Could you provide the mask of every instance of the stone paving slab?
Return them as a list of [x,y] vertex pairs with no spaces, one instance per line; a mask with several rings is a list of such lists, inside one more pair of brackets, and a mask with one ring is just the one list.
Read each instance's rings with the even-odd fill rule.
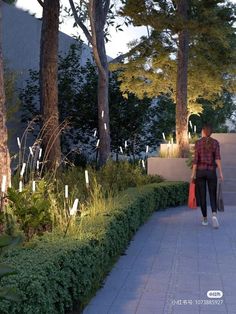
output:
[[[224,213],[218,213],[220,229],[212,229],[210,209],[208,213],[210,224],[202,227],[200,209],[194,210],[183,207],[171,208],[164,211],[155,212],[146,224],[141,227],[131,242],[125,254],[120,258],[107,278],[103,288],[98,291],[96,295],[85,309],[83,314],[211,314],[236,314],[236,206],[226,206]],[[221,299],[208,299],[207,290],[221,290],[224,294]]]

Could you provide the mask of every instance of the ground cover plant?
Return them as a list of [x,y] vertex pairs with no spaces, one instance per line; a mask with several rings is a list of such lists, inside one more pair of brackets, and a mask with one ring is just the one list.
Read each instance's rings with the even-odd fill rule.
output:
[[[41,235],[46,231],[50,232],[55,229],[62,233],[67,228],[69,221],[72,228],[74,219],[70,218],[76,214],[71,215],[71,211],[76,198],[78,201],[78,216],[82,215],[91,208],[98,210],[102,206],[106,206],[106,203],[113,199],[117,193],[130,187],[139,186],[150,183],[164,181],[160,176],[147,176],[141,166],[132,164],[126,161],[118,163],[111,161],[98,170],[90,166],[86,169],[89,182],[86,186],[85,176],[85,172],[84,168],[72,167],[65,171],[59,171],[53,174],[47,174],[42,178],[34,174],[28,175],[28,181],[23,183],[23,178],[14,178],[13,187],[9,189],[7,194],[8,204],[6,211],[7,219],[5,219],[6,229],[7,233],[12,234],[17,230],[22,232],[28,241],[35,235]],[[67,193],[64,192],[67,188]]]

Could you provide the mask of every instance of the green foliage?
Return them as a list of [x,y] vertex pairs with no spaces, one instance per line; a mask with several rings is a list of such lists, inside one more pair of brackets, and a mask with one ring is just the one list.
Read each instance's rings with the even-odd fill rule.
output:
[[[60,122],[66,121],[66,126],[63,130],[61,135],[62,141],[62,150],[66,157],[75,164],[85,166],[86,162],[86,158],[84,158],[85,151],[87,151],[87,160],[94,159],[97,152],[96,147],[97,137],[93,137],[94,130],[98,129],[97,120],[97,72],[95,67],[89,60],[85,65],[81,66],[81,53],[82,49],[79,43],[76,45],[72,45],[67,55],[63,57],[59,57],[59,72],[58,76],[59,88],[59,100]],[[120,146],[122,146],[125,155],[134,160],[139,156],[140,152],[146,150],[146,145],[155,148],[157,144],[162,138],[161,134],[163,131],[168,132],[173,132],[175,123],[175,106],[168,95],[162,95],[154,102],[147,98],[140,100],[131,93],[127,93],[125,98],[120,91],[120,83],[117,78],[118,73],[113,73],[109,81],[110,126],[111,136],[111,144],[112,152],[116,155],[117,159],[120,158]],[[30,70],[29,75],[30,76],[25,89],[21,91],[20,97],[24,108],[22,118],[24,122],[30,121],[35,117],[39,115],[39,92],[38,73]],[[38,127],[33,127],[34,132],[36,137],[38,134]],[[128,147],[124,148],[125,141],[127,141]]]
[[21,287],[21,295],[22,301],[16,306],[7,302],[0,303],[0,313],[5,314],[15,314],[38,313],[49,314],[64,313],[72,308],[74,302],[85,305],[102,283],[105,276],[118,256],[124,251],[135,232],[146,220],[153,211],[163,209],[170,206],[185,204],[187,200],[188,190],[188,183],[167,183],[154,184],[138,188],[131,188],[119,195],[119,206],[112,208],[106,207],[100,213],[83,216],[78,223],[79,235],[64,237],[54,233],[45,235],[39,239],[35,238],[28,247],[5,254],[3,262],[10,262],[18,270],[17,274],[5,279],[5,283]]
[[108,161],[109,162],[98,171],[98,181],[102,186],[105,191],[111,191],[115,192],[121,191],[130,187],[134,187],[143,185],[156,182],[158,183],[164,180],[159,176],[150,176],[145,174],[140,166],[136,164],[132,164],[126,161],[121,162],[117,163],[116,162]]
[[1,235],[0,238],[0,252],[2,253],[4,249],[11,247],[17,246],[21,241],[21,238],[19,236],[15,237],[14,237],[7,235]]
[[[126,161],[117,163],[110,160],[107,164],[98,170],[92,167],[87,168],[89,175],[90,185],[88,190],[85,184],[85,174],[83,168],[71,167],[65,171],[59,171],[54,175],[46,174],[43,179],[33,177],[29,182],[25,184],[22,192],[18,192],[19,183],[19,179],[16,175],[13,181],[13,188],[8,189],[8,196],[9,204],[7,207],[7,211],[2,219],[5,224],[5,229],[8,234],[13,234],[16,232],[23,232],[27,240],[31,238],[35,235],[41,235],[47,231],[57,230],[63,235],[69,223],[69,228],[68,233],[73,233],[77,231],[74,229],[75,217],[71,219],[69,214],[69,210],[73,205],[75,199],[79,199],[79,213],[94,211],[100,211],[100,208],[106,206],[114,201],[114,197],[118,192],[133,186],[141,186],[149,183],[160,182],[164,180],[159,176],[149,176],[142,170],[141,165],[136,164],[132,164]],[[69,188],[69,198],[65,200],[64,190],[67,184]],[[32,193],[32,179],[36,181],[36,191]]]
[[191,119],[192,123],[197,126],[197,129],[200,130],[203,124],[209,122],[209,117],[211,117],[210,121],[213,128],[214,132],[218,133],[222,133],[227,132],[226,120],[228,119],[231,120],[236,110],[236,104],[232,94],[226,91],[224,91],[221,95],[216,97],[215,99],[209,100],[204,100],[202,99],[198,101],[202,103],[203,111],[199,116],[192,116]]
[[63,152],[68,154],[70,152],[71,148],[76,146],[79,153],[78,142],[84,146],[93,144],[95,148],[95,139],[90,143],[94,128],[97,128],[97,76],[95,67],[89,59],[82,67],[81,63],[82,45],[79,41],[77,45],[72,45],[68,53],[65,57],[60,56],[59,59],[58,78],[60,121],[68,120],[68,128],[62,133],[62,140]]
[[33,193],[32,192],[29,185],[21,192],[19,192],[13,188],[9,188],[8,193],[8,198],[10,201],[10,207],[14,216],[15,216],[18,224],[19,224],[27,238],[31,238],[35,234],[41,234],[46,231],[50,231],[52,228],[52,220],[50,212],[50,205],[49,196],[48,185],[44,180],[40,180],[37,184],[37,191]]
[[190,43],[188,71],[188,107],[189,115],[201,113],[202,107],[200,99],[211,100],[216,98],[226,90],[233,92],[235,91],[235,73],[236,55],[235,51],[236,37],[234,28],[235,16],[235,5],[227,1],[193,1],[189,2],[189,9],[188,24],[184,23],[177,14],[175,1],[164,1],[128,0],[125,4],[122,14],[131,18],[134,25],[142,25],[151,27],[150,35],[147,37],[142,37],[139,43],[134,43],[128,55],[127,62],[113,66],[113,69],[122,69],[120,76],[122,93],[132,92],[140,98],[147,97],[155,97],[163,93],[167,93],[171,95],[174,102],[176,97],[177,63],[178,38],[177,33],[184,29],[188,30],[190,38]]
[[[20,301],[20,299],[18,291],[13,287],[2,287],[1,285],[0,290],[0,300],[16,301]],[[12,237],[8,235],[1,235],[0,238],[0,250],[1,254],[5,251],[10,247],[18,245],[20,243],[21,239],[20,237]],[[0,263],[0,283],[6,277],[16,274],[16,273],[15,269],[14,269],[7,264],[3,263]]]
[[[130,163],[127,161],[116,162],[109,160],[106,164],[98,170],[96,170],[92,167],[88,167],[88,169],[90,184],[89,190],[86,188],[84,176],[84,169],[73,167],[62,173],[58,173],[59,178],[58,183],[58,189],[63,190],[65,184],[69,185],[71,199],[78,198],[82,207],[88,210],[91,203],[91,195],[96,192],[97,189],[101,191],[102,197],[104,200],[109,196],[116,196],[119,192],[131,187],[136,187],[151,183],[159,183],[164,180],[159,176],[150,176],[145,174],[140,165]],[[91,206],[95,207],[98,205],[94,204]]]
[[162,133],[164,132],[166,135],[166,139],[167,141],[172,140],[170,139],[174,137],[175,127],[175,105],[173,101],[171,99],[170,95],[160,95],[157,99],[156,103],[152,107],[150,113],[152,120],[150,124],[150,128],[149,131],[152,137],[149,142],[153,144],[156,142],[162,142],[163,140]]
[[[134,160],[139,156],[140,152],[146,151],[146,145],[156,148],[157,144],[162,140],[162,132],[173,132],[175,125],[175,106],[168,95],[162,95],[151,102],[149,98],[145,98],[140,100],[132,93],[127,93],[126,96],[122,95],[120,88],[121,82],[119,82],[117,78],[119,74],[118,72],[114,72],[110,80],[110,106],[112,150],[118,155],[119,153],[119,147],[122,146],[125,154]],[[124,149],[124,143],[126,139],[128,146]]]
[[[110,78],[110,90],[109,94],[111,135],[111,147],[113,152],[116,153],[117,159],[120,153],[120,146],[122,147],[125,154],[129,156],[134,160],[141,151],[145,151],[145,146],[151,144],[152,135],[150,131],[150,125],[153,120],[151,113],[151,100],[147,98],[140,100],[130,92],[124,97],[120,90],[120,84],[117,79],[118,73],[114,73]],[[124,147],[125,141],[127,141],[127,148]]]

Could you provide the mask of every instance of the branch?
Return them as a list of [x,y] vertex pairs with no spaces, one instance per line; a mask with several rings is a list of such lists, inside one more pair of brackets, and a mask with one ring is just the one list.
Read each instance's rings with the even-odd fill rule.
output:
[[[131,56],[138,48],[142,46],[143,42],[139,43],[135,46],[132,48],[127,52],[118,56],[110,61],[109,64],[112,64],[119,63],[125,59],[127,57]],[[149,40],[149,38],[146,39]]]
[[[83,31],[86,37],[90,44],[91,43],[92,45],[92,37],[87,28],[80,18],[75,7],[73,0],[69,0],[70,4],[74,17],[75,21]],[[40,1],[42,0],[37,0]]]
[[44,2],[41,0],[37,0],[40,5],[44,8]]
[[140,48],[144,45],[148,48],[152,47],[151,46],[150,42],[152,38],[151,39],[151,35],[147,35],[149,36],[144,39],[144,40],[138,43],[134,46],[127,52],[118,56],[110,61],[109,60],[109,64],[112,64],[119,63],[125,59],[126,58],[130,56],[134,53]]

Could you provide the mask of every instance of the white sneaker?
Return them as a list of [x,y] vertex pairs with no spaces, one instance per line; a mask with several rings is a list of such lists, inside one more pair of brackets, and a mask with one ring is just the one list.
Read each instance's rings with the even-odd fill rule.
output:
[[215,229],[219,228],[219,223],[217,218],[214,214],[212,217],[212,224],[213,228],[217,228]]
[[208,220],[207,219],[203,219],[202,224],[203,226],[207,226],[208,224]]

